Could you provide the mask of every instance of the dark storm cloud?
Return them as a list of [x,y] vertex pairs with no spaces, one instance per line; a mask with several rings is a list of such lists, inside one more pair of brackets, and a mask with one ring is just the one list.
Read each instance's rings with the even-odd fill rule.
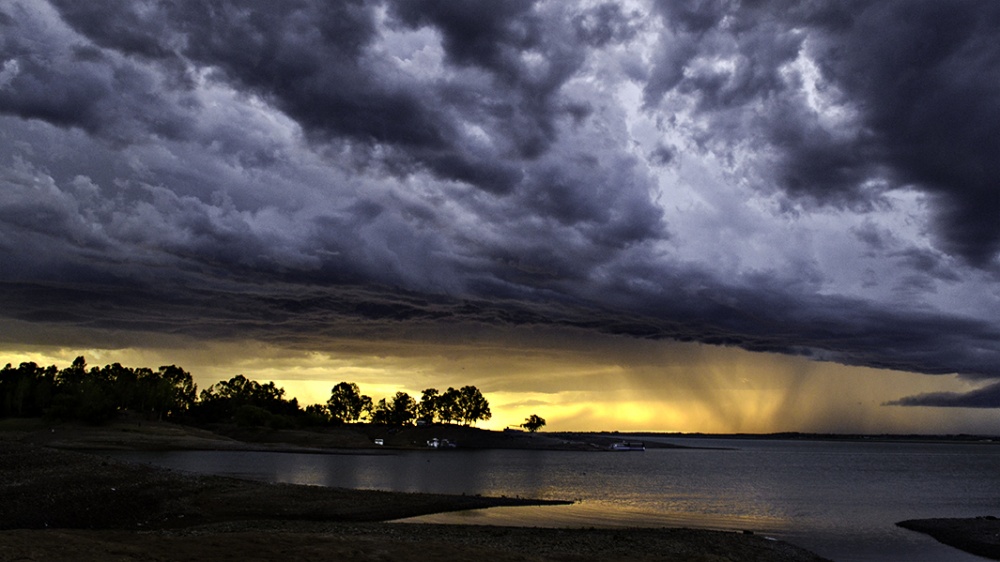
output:
[[18,24],[3,24],[4,32],[0,40],[0,55],[4,60],[4,87],[0,89],[0,112],[28,119],[38,119],[63,127],[77,127],[117,143],[133,142],[147,135],[173,137],[193,126],[175,105],[183,99],[182,91],[173,99],[161,93],[163,85],[158,75],[121,57],[104,55],[101,51],[75,44],[45,25],[44,20],[32,18],[23,5],[15,4],[10,10],[9,19]]
[[[372,7],[360,2],[315,3],[307,2],[258,3],[246,6],[232,3],[158,2],[150,9],[137,5],[123,6],[116,2],[102,3],[56,2],[67,22],[99,46],[129,54],[169,63],[182,56],[219,69],[224,77],[276,100],[310,132],[434,149],[446,146],[444,123],[438,123],[414,94],[382,84],[363,68],[363,49],[373,38]],[[108,14],[114,12],[113,23],[108,25]]]
[[[703,111],[710,112],[745,105],[786,88],[779,71],[781,66],[796,57],[803,41],[802,35],[774,21],[763,18],[733,23],[738,33],[736,45],[727,45],[705,40],[706,34],[720,25],[728,17],[743,15],[734,2],[679,2],[665,1],[657,3],[667,29],[661,37],[662,44],[645,93],[647,103],[655,103],[668,91],[676,88],[697,94],[699,106]],[[698,67],[697,55],[733,54],[730,49],[741,55],[733,69],[722,72],[717,69]],[[753,16],[744,15],[749,20]]]
[[[149,7],[111,3],[56,2],[68,24],[102,48],[149,60],[181,83],[191,79],[188,62],[215,69],[218,75],[211,79],[226,81],[275,103],[318,141],[350,141],[366,145],[381,144],[398,149],[395,158],[427,168],[444,178],[461,180],[492,191],[508,191],[518,178],[517,170],[492,161],[466,145],[447,112],[437,108],[446,104],[435,87],[428,91],[423,85],[390,83],[378,71],[379,61],[367,57],[364,49],[374,38],[373,4],[358,2],[317,3],[295,2],[245,4],[186,2],[158,2]],[[23,108],[11,107],[19,115],[46,119],[57,124],[79,124],[37,111],[28,114]],[[92,111],[94,122],[102,122],[116,115],[120,108],[113,106],[104,111]],[[63,100],[58,107],[78,108],[72,100]],[[25,91],[24,99],[48,99]]]
[[[722,287],[674,287],[689,298],[674,301],[669,312],[662,306],[625,310],[546,291],[537,271],[524,272],[540,287],[532,294],[513,288],[507,296],[489,298],[459,298],[410,292],[371,284],[359,285],[349,282],[302,285],[301,279],[291,283],[276,278],[245,280],[250,274],[229,267],[213,273],[203,266],[197,271],[171,272],[152,283],[141,283],[96,270],[73,268],[64,272],[79,276],[78,282],[5,282],[0,300],[7,317],[21,321],[107,331],[103,345],[115,346],[116,333],[129,330],[183,335],[208,340],[244,338],[301,348],[321,347],[331,338],[355,337],[389,341],[400,338],[428,342],[455,337],[477,325],[507,328],[526,326],[558,326],[640,338],[669,339],[739,347],[753,351],[788,354],[852,365],[934,374],[963,373],[967,378],[996,379],[1000,353],[995,347],[1000,331],[984,322],[957,319],[937,314],[895,311],[840,299],[815,299],[811,302],[796,302],[785,297],[761,298],[761,293]],[[96,336],[81,330],[77,340],[62,339],[60,345],[77,345]],[[852,315],[853,323],[844,324],[843,316]],[[610,290],[629,291],[624,287],[606,287]],[[497,294],[503,292],[492,285],[490,291]],[[17,332],[6,336],[16,342]]]
[[1000,6],[991,2],[969,2],[953,5],[929,2],[872,5],[858,14],[849,32],[834,35],[837,44],[825,45],[820,56],[824,70],[866,109],[865,121],[873,133],[871,156],[891,167],[901,183],[912,183],[937,198],[938,225],[945,249],[983,266],[995,259],[1000,246],[1000,190],[997,183],[1000,161],[994,157],[1000,133],[1000,47],[996,40],[1000,25]]
[[602,288],[604,292],[603,302],[619,309],[631,309],[636,315],[635,329],[626,333],[742,347],[751,350],[798,355],[852,365],[935,374],[962,373],[966,377],[987,379],[1000,377],[1000,348],[996,344],[1000,335],[1000,328],[989,322],[916,309],[904,310],[848,298],[812,294],[806,281],[799,287],[790,286],[781,280],[761,276],[742,286],[731,285],[696,272],[677,271],[670,273],[651,270],[645,263],[618,267],[620,277]]
[[[405,2],[389,6],[395,24],[412,29],[431,27],[440,31],[449,64],[486,70],[495,77],[489,85],[395,82],[388,67],[365,49],[377,38],[373,20],[376,3],[340,2],[329,4],[302,2],[243,4],[187,2],[155,2],[152,9],[117,4],[57,2],[67,22],[99,46],[155,61],[169,68],[183,67],[182,58],[220,70],[220,79],[233,81],[275,103],[317,140],[382,145],[392,149],[397,171],[406,171],[408,161],[443,178],[465,182],[495,193],[508,193],[523,178],[518,165],[503,160],[539,157],[552,143],[560,114],[579,115],[578,105],[562,105],[554,94],[582,61],[581,53],[552,35],[529,2],[488,5],[478,2]],[[470,119],[485,129],[497,148],[483,147],[463,133],[457,120]],[[531,49],[545,58],[547,69],[540,73],[530,71],[520,56]],[[107,13],[115,12],[115,23],[107,25]]]
[[[817,8],[796,3],[662,2],[653,16],[606,3],[585,8],[562,2],[113,2],[0,2],[0,307],[3,317],[30,324],[106,330],[109,345],[128,330],[224,339],[243,337],[306,347],[343,335],[386,339],[435,327],[557,325],[629,336],[697,341],[869,366],[983,378],[1000,378],[1000,330],[995,323],[918,302],[927,295],[976,282],[959,258],[986,268],[995,257],[1000,229],[995,187],[997,138],[996,11],[992,4],[864,3]],[[799,213],[831,207],[878,218],[887,189],[904,186],[926,193],[941,247],[919,247],[874,218],[854,230],[850,240],[899,271],[884,285],[917,305],[838,294],[834,272],[808,248],[782,266],[729,266],[749,238],[770,227],[737,216],[743,201],[727,199],[714,221],[692,226],[668,177],[698,195],[691,217],[722,198],[691,159],[707,153],[723,162],[750,162],[737,179]],[[811,108],[804,92],[811,78],[827,102],[843,109],[832,126]],[[687,247],[722,228],[733,235],[702,255]],[[815,62],[817,77],[797,67],[805,53]],[[633,52],[653,44],[647,63]],[[43,335],[5,335],[29,343]]]
[[[656,104],[668,91],[695,92],[700,111],[715,120],[717,141],[763,137],[779,151],[778,165],[767,175],[790,195],[804,200],[863,209],[872,206],[875,186],[916,188],[932,197],[936,220],[934,226],[942,249],[980,267],[995,265],[1000,247],[1000,160],[995,155],[1000,133],[1000,4],[988,1],[947,2],[855,2],[818,5],[780,2],[658,2],[666,28],[645,93],[647,104]],[[780,69],[797,58],[804,51],[814,58],[828,94],[858,115],[851,134],[822,127],[796,103]],[[720,54],[735,59],[735,67],[723,70],[703,66],[704,60]],[[740,131],[748,110],[757,114],[753,130]]]
[[926,250],[914,249],[910,249],[897,253],[898,258],[908,267],[925,275],[925,276],[951,282],[955,282],[960,281],[960,278],[953,268],[946,263],[946,260],[939,255]]
[[481,1],[414,0],[393,3],[392,10],[400,21],[410,26],[433,25],[442,32],[444,39],[443,45],[450,60],[457,64],[479,66],[513,79],[520,78],[520,52],[539,47],[542,31],[537,22],[530,16],[533,2],[529,0],[515,0],[491,5],[488,10]]
[[[475,1],[456,2],[428,0],[424,1],[390,3],[390,11],[399,24],[414,29],[428,26],[440,32],[447,61],[457,67],[484,70],[492,76],[491,84],[503,93],[478,91],[474,104],[467,91],[455,97],[451,88],[444,98],[469,115],[475,115],[502,139],[514,156],[531,160],[544,154],[555,140],[558,119],[564,115],[579,119],[581,106],[573,103],[563,104],[558,91],[584,61],[584,51],[575,43],[583,39],[560,27],[565,8],[560,6],[545,13],[537,11],[535,2],[525,1],[490,3]],[[524,57],[527,53],[543,64],[534,64]]]
[[886,403],[886,405],[962,408],[1000,408],[1000,383],[996,383],[965,393],[945,392],[927,393],[906,397]]
[[592,47],[603,47],[610,43],[617,43],[631,39],[635,36],[644,16],[639,12],[626,13],[619,4],[610,2],[595,6],[573,17],[572,22],[578,36]]

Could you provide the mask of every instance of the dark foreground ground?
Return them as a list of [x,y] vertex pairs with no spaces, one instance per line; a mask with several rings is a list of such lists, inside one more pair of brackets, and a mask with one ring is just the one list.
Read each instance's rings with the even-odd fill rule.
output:
[[472,560],[496,562],[521,561],[688,561],[699,562],[744,561],[789,561],[820,560],[790,546],[736,535],[684,530],[655,530],[597,531],[391,524],[348,524],[286,528],[278,522],[273,525],[256,525],[252,529],[208,528],[169,532],[38,530],[0,531],[0,560],[71,562],[209,560],[224,562],[263,561],[315,562],[319,560],[352,561],[415,561],[466,562]]
[[928,534],[940,542],[976,555],[1000,561],[1000,519],[992,516],[971,518],[949,519],[942,518],[934,519],[909,520],[897,523],[900,527]]
[[29,434],[13,432],[0,437],[0,561],[171,561],[175,560],[288,561],[343,560],[360,561],[445,561],[488,560],[492,562],[557,560],[562,561],[666,560],[687,561],[820,561],[819,557],[791,545],[750,534],[682,529],[549,529],[405,524],[385,521],[427,513],[496,506],[546,503],[520,499],[390,493],[262,483],[212,476],[188,474],[119,461],[94,454],[56,450],[30,442]]

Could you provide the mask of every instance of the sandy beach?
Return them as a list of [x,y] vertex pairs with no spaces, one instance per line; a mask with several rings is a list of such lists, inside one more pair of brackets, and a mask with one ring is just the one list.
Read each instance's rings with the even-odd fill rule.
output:
[[[166,424],[147,424],[142,428],[67,426],[47,429],[29,424],[0,431],[0,560],[314,560],[318,558],[342,560],[575,560],[819,561],[823,559],[795,546],[756,535],[733,532],[675,529],[555,529],[430,525],[386,522],[421,514],[509,505],[535,505],[552,503],[527,499],[397,493],[263,483],[215,476],[190,474],[120,461],[97,453],[64,449],[113,444],[115,448],[254,448],[262,445],[242,443],[210,432]],[[303,446],[285,445],[297,451]]]

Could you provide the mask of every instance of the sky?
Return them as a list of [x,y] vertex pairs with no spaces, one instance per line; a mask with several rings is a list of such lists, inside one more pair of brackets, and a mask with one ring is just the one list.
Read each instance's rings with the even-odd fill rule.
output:
[[203,388],[238,374],[281,385],[304,404],[325,401],[333,384],[350,380],[376,399],[401,391],[476,385],[492,404],[494,429],[517,424],[534,412],[561,430],[947,432],[1000,432],[1000,3],[992,1],[633,1],[609,2],[425,0],[343,1],[0,0],[0,362],[67,365],[80,354],[92,365],[183,366]]

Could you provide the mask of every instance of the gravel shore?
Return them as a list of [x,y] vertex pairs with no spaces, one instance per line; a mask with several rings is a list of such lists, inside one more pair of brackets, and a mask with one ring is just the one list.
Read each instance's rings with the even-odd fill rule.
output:
[[612,560],[743,561],[820,561],[819,557],[791,545],[750,534],[682,529],[550,529],[384,523],[390,520],[429,513],[507,505],[534,505],[548,503],[524,499],[379,492],[266,483],[178,472],[115,460],[96,454],[57,450],[7,437],[0,444],[0,561],[117,560],[283,560],[391,560],[438,561],[486,559],[493,561],[524,560],[608,561]]

